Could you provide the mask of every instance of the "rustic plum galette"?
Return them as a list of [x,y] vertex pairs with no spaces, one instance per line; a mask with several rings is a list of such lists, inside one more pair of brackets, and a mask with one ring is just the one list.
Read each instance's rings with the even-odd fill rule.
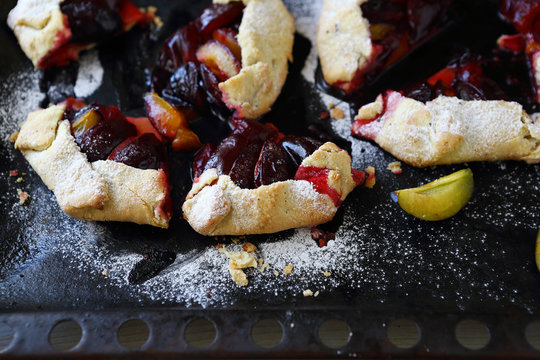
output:
[[294,21],[281,0],[266,0],[248,1],[231,0],[227,1],[216,1],[202,12],[199,17],[174,33],[165,43],[161,51],[158,66],[153,70],[152,81],[153,90],[174,106],[181,108],[190,108],[200,111],[210,107],[213,112],[227,117],[232,109],[236,112],[237,116],[254,119],[268,112],[278,96],[285,81],[288,69],[288,60],[292,61],[292,50],[294,35]]
[[348,93],[377,78],[385,69],[406,56],[418,46],[439,32],[448,20],[453,0],[324,0],[319,22],[317,37],[317,45],[323,78],[329,85],[343,90]]
[[71,60],[77,60],[80,51],[91,47],[100,42],[127,31],[137,24],[144,24],[152,20],[152,16],[141,11],[129,0],[19,0],[16,7],[10,11],[7,21],[8,25],[14,32],[23,51],[36,67],[45,69],[50,67],[67,65]]
[[270,124],[265,125],[251,120],[232,119],[233,132],[219,146],[205,145],[195,157],[192,170],[194,183],[183,205],[184,217],[196,231],[204,235],[237,235],[270,233],[297,227],[317,225],[331,220],[344,199],[358,185],[364,182],[365,173],[351,168],[351,159],[347,152],[330,142],[324,144],[307,137],[284,135]]
[[22,125],[14,146],[21,151],[27,160],[46,185],[53,191],[60,207],[69,215],[79,219],[107,221],[125,221],[167,228],[172,212],[168,174],[168,162],[164,139],[152,124],[156,119],[124,117],[116,107],[93,104],[88,105],[81,100],[69,98],[62,103],[32,112]]
[[491,59],[466,53],[425,81],[418,82],[405,91],[399,92],[390,90],[377,97],[376,101],[360,108],[352,126],[353,135],[373,141],[396,157],[413,166],[422,167],[433,165],[458,163],[472,161],[521,160],[531,163],[540,162],[540,122],[533,120],[524,109],[523,104],[528,107],[535,103],[534,95],[524,63],[520,70],[519,57],[499,53]]

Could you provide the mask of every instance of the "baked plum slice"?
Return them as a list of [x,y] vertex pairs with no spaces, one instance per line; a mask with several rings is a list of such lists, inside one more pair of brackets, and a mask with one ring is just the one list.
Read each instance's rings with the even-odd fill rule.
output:
[[424,81],[417,82],[404,91],[405,96],[424,102],[432,100],[439,96],[455,96],[463,100],[495,100],[516,101],[527,107],[532,107],[535,102],[535,96],[533,86],[528,76],[528,69],[526,59],[523,55],[514,55],[495,50],[491,56],[486,55],[482,56],[468,52],[457,55],[450,61],[449,65]]
[[150,133],[145,133],[136,137],[127,139],[121,144],[110,154],[108,159],[113,161],[120,162],[133,167],[141,169],[158,169],[162,167],[166,160],[166,149],[164,144],[158,140],[154,134]]
[[241,52],[237,37],[237,29],[242,17],[244,6],[241,2],[234,2],[227,4],[213,4],[206,8],[199,17],[187,25],[177,30],[165,43],[161,51],[158,63],[152,74],[152,90],[178,108],[193,108],[202,113],[209,108],[215,113],[223,118],[229,117],[230,111],[224,105],[218,84],[237,74],[241,69]]
[[158,132],[149,119],[145,117],[133,118],[124,116],[116,106],[107,106],[95,104],[88,105],[81,99],[68,98],[62,103],[66,105],[64,117],[71,122],[71,132],[80,148],[86,155],[89,162],[101,160],[110,160],[123,163],[129,166],[141,169],[167,169],[167,156],[165,144],[167,139]]
[[272,124],[263,124],[254,121],[241,119],[234,119],[230,122],[233,129],[231,135],[223,140],[221,144],[215,149],[210,145],[205,145],[196,155],[193,162],[192,173],[195,179],[206,170],[216,168],[219,175],[228,175],[240,188],[251,189],[281,181],[294,179],[295,174],[302,160],[310,155],[323,144],[311,138],[288,135],[284,136]]

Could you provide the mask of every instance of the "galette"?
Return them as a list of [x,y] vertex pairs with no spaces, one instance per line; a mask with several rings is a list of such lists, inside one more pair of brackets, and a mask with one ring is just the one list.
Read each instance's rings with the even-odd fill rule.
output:
[[524,107],[533,107],[535,100],[525,62],[518,57],[498,51],[493,57],[487,57],[466,53],[456,58],[446,67],[424,81],[417,82],[404,91],[388,91],[378,96],[375,101],[360,108],[351,129],[353,135],[373,141],[393,155],[411,165],[419,167],[475,161],[518,160],[534,163],[540,162],[540,122],[527,114]]
[[350,93],[366,84],[373,82],[378,76],[393,64],[405,57],[420,45],[438,33],[450,19],[453,0],[324,0],[319,20],[317,36],[317,46],[322,73],[327,84]]
[[352,169],[350,155],[331,142],[323,143],[307,137],[284,135],[271,125],[236,118],[231,121],[233,132],[216,147],[207,143],[196,155],[193,164],[193,185],[182,207],[185,218],[196,231],[204,235],[238,235],[270,233],[303,226],[312,226],[330,221],[345,198],[356,186],[364,182],[365,172]]
[[17,4],[9,13],[7,22],[17,38],[21,48],[36,68],[44,69],[56,66],[64,66],[73,60],[77,60],[80,52],[112,37],[128,31],[136,24],[146,24],[152,20],[153,16],[140,10],[129,0],[18,0]]
[[242,1],[236,0],[220,1],[216,0],[200,14],[198,18],[178,30],[167,39],[161,51],[158,63],[152,74],[152,89],[174,106],[188,110],[204,111],[209,107],[214,114],[227,118],[233,110],[238,117],[254,119],[268,112],[280,93],[288,73],[288,61],[292,61],[292,51],[294,36],[294,21],[281,0],[272,0]]
[[112,221],[124,221],[167,228],[172,212],[167,154],[165,140],[147,117],[133,118],[123,116],[117,107],[94,104],[87,105],[83,100],[69,98],[62,103],[32,112],[21,126],[14,146],[21,151],[29,163],[45,184],[54,194],[61,209],[70,216],[85,220]]

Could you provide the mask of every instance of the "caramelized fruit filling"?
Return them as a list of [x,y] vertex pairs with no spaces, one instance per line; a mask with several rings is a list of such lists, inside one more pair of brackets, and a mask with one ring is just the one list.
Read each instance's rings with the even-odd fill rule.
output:
[[[482,56],[466,52],[454,58],[449,65],[424,81],[417,82],[401,93],[405,96],[423,102],[431,101],[440,96],[453,96],[465,100],[495,100],[516,101],[523,105],[526,110],[531,110],[536,104],[533,85],[530,80],[525,55],[501,51],[497,49],[490,57]],[[370,140],[374,140],[383,124],[381,120],[383,115],[394,108],[395,99],[400,99],[399,93],[391,90],[383,94],[383,110],[371,118],[362,119],[357,117],[352,126],[352,134]]]
[[234,182],[241,188],[251,189],[281,181],[293,179],[303,159],[309,156],[323,144],[318,141],[310,138],[290,135],[285,136],[270,124],[265,125],[254,121],[239,119],[232,119],[231,123],[233,130],[230,136],[224,139],[219,146],[215,147],[208,143],[198,151],[193,161],[192,174],[194,178],[199,177],[205,170],[213,168],[217,169],[219,175],[229,175]]
[[67,28],[57,34],[54,45],[47,55],[40,60],[39,67],[44,68],[67,65],[72,60],[77,60],[79,52],[91,44],[104,41],[129,29],[138,23],[143,24],[149,20],[148,15],[139,10],[130,0],[65,0],[60,3],[60,9],[64,16],[64,24]]
[[90,162],[101,160],[110,160],[123,163],[130,166],[142,169],[167,169],[167,158],[166,149],[161,137],[155,130],[147,118],[128,118],[122,115],[117,106],[108,106],[93,104],[88,105],[80,100],[69,98],[64,103],[66,107],[65,118],[70,121],[72,134],[80,148],[86,155]]
[[454,0],[369,0],[361,5],[362,14],[369,22],[372,45],[374,55],[364,69],[359,69],[351,82],[346,84],[331,84],[349,92],[365,83],[371,82],[395,62],[403,58],[415,48],[436,34],[450,18],[449,10]]
[[165,43],[161,51],[158,63],[152,74],[152,89],[172,105],[178,108],[183,108],[187,107],[202,111],[209,107],[217,116],[226,117],[231,113],[223,104],[221,91],[218,84],[237,74],[241,69],[241,50],[237,40],[238,30],[244,7],[242,2],[233,2],[228,4],[213,4],[206,8],[198,18],[176,31]]

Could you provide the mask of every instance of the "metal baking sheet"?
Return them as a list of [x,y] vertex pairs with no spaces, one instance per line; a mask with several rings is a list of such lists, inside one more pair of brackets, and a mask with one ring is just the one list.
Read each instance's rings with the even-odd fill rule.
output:
[[[149,32],[138,29],[85,55],[85,60],[59,71],[34,71],[4,21],[15,0],[0,2],[0,136],[0,191],[0,321],[12,326],[19,334],[5,352],[15,354],[54,353],[45,345],[47,330],[58,320],[70,317],[96,330],[103,321],[112,328],[128,317],[140,317],[155,327],[170,330],[152,330],[151,341],[144,346],[147,355],[161,349],[160,355],[183,353],[200,356],[182,344],[162,342],[177,321],[204,316],[218,325],[218,341],[206,351],[206,355],[236,357],[258,350],[243,340],[256,318],[275,315],[286,329],[284,340],[273,355],[320,356],[363,354],[370,356],[468,354],[449,334],[461,318],[483,319],[491,329],[491,340],[486,348],[475,354],[489,356],[509,354],[534,357],[540,355],[524,342],[523,328],[540,315],[540,275],[534,263],[535,238],[540,225],[540,166],[514,162],[479,163],[418,169],[403,165],[403,175],[394,175],[385,168],[394,158],[372,144],[350,137],[350,105],[321,91],[317,84],[317,67],[314,34],[319,1],[284,1],[296,18],[294,60],[283,93],[263,121],[273,122],[285,133],[316,136],[323,133],[351,152],[356,168],[376,167],[378,181],[373,189],[359,188],[348,197],[334,220],[322,227],[337,233],[336,241],[326,248],[318,248],[306,228],[241,239],[256,244],[272,269],[262,273],[255,270],[248,272],[250,284],[244,288],[235,286],[227,272],[227,259],[214,248],[218,242],[237,247],[229,238],[214,239],[197,235],[181,217],[180,205],[191,184],[188,168],[191,154],[170,154],[175,214],[169,230],[119,223],[89,223],[69,218],[58,207],[53,196],[6,138],[31,110],[75,93],[79,76],[90,73],[89,67],[101,64],[104,79],[87,100],[118,105],[125,114],[144,116],[141,95],[146,91],[148,74],[164,39],[180,26],[194,18],[208,2],[149,0],[134,1],[141,6],[156,5],[165,24],[160,30]],[[371,96],[381,89],[403,85],[446,64],[455,41],[467,47],[483,48],[508,28],[495,18],[495,12],[474,7],[472,11],[393,70],[373,87]],[[437,223],[422,222],[405,214],[389,197],[391,190],[416,186],[468,166],[475,176],[475,192],[469,204],[453,218]],[[403,316],[419,322],[423,339],[411,350],[398,350],[385,341],[383,324]],[[329,317],[346,319],[353,334],[348,346],[335,352],[318,343],[313,328]],[[216,119],[204,118],[191,125],[204,141],[218,142],[227,132],[227,126]],[[101,333],[97,338],[86,337],[73,353],[123,354]],[[332,102],[345,111],[345,120],[320,119]],[[17,188],[27,191],[32,198],[27,205],[18,205]],[[290,262],[295,267],[292,275],[274,275]],[[13,169],[26,174],[22,183],[8,173]],[[319,292],[319,296],[307,298],[302,295],[303,288]],[[239,339],[224,330],[231,326],[241,329]],[[24,336],[41,337],[33,345],[23,341]],[[287,328],[292,318],[298,326]]]

